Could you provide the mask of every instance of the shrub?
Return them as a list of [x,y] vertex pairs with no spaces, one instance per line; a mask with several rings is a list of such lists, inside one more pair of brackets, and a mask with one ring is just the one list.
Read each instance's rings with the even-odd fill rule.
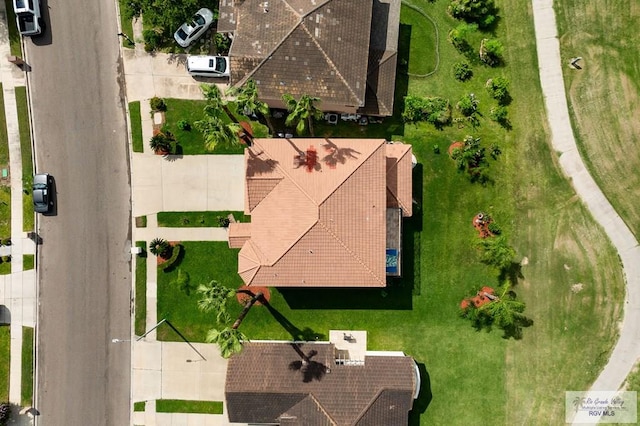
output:
[[437,97],[431,97],[423,98],[415,96],[406,96],[402,116],[404,122],[414,123],[422,121],[426,121],[432,124],[438,128],[440,128],[451,123],[451,107],[448,100]]
[[472,49],[467,40],[467,37],[478,29],[478,25],[474,24],[463,23],[460,24],[449,32],[448,37],[449,40],[457,50],[464,53]]
[[478,101],[476,99],[474,93],[469,93],[471,94],[464,95],[456,105],[457,108],[464,116],[469,117],[477,112]]
[[508,89],[509,85],[509,80],[503,77],[498,77],[487,80],[485,87],[492,98],[496,99],[502,106],[508,103],[510,97]]
[[222,227],[226,228],[229,226],[230,222],[229,218],[225,217],[218,217],[218,222],[221,228]]
[[508,124],[508,115],[507,108],[503,106],[497,106],[491,108],[489,114],[490,118],[494,121],[499,123],[503,125]]
[[6,239],[2,239],[2,245],[9,246],[13,245],[12,244],[12,242],[10,238],[4,238]]
[[150,107],[152,111],[166,111],[167,108],[163,98],[158,97],[154,97],[150,99]]
[[502,61],[502,54],[504,49],[502,43],[495,39],[483,39],[480,47],[479,54],[481,61],[488,65],[492,67],[499,65]]
[[494,24],[496,17],[497,10],[494,4],[493,0],[452,0],[448,8],[448,12],[456,19],[461,19],[467,22],[472,22],[477,23],[480,27],[487,28]]
[[191,129],[191,125],[188,121],[183,119],[178,121],[177,124],[178,129],[185,131],[190,131]]
[[0,405],[0,426],[3,426],[7,424],[11,416],[11,407],[10,403],[6,402],[5,402],[1,404]]
[[488,229],[491,233],[495,235],[499,235],[501,234],[501,230],[499,226],[494,222],[490,222],[488,225]]
[[164,271],[168,271],[172,270],[174,266],[178,264],[180,259],[183,252],[184,247],[180,244],[176,244],[176,245],[172,247],[170,258],[166,258],[166,261],[160,264],[159,268]]
[[459,62],[454,65],[454,75],[456,79],[463,82],[469,80],[473,75],[473,71],[469,64],[464,62]]
[[231,39],[226,35],[222,33],[216,33],[214,37],[216,48],[216,52],[220,55],[227,55],[230,49],[231,43]]
[[150,242],[149,251],[153,254],[160,257],[167,258],[170,254],[171,246],[166,239],[159,238],[155,238]]
[[166,133],[160,132],[152,137],[150,141],[150,148],[156,153],[167,153],[171,154],[175,153],[176,149],[175,138],[170,133]]
[[7,256],[2,256],[2,261],[6,263],[12,262],[11,261],[12,258],[11,255],[5,255]]
[[155,28],[153,29],[149,29],[143,30],[143,33],[142,33],[145,44],[145,50],[148,52],[155,50],[159,47],[163,39],[162,32]]
[[440,149],[439,145],[435,144],[434,146],[433,144],[433,153],[436,154],[440,154]]

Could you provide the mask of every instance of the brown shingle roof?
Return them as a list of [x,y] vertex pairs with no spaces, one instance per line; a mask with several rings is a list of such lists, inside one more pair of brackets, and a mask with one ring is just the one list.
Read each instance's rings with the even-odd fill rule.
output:
[[[251,423],[270,422],[291,425],[397,425],[406,424],[408,412],[411,408],[415,381],[414,361],[409,357],[397,356],[366,356],[364,365],[353,366],[335,365],[335,346],[329,343],[296,343],[278,343],[246,342],[242,352],[230,359],[227,371],[225,394],[230,421]],[[301,371],[302,359],[300,352],[306,354],[310,361],[306,372]],[[375,422],[376,417],[384,422]]]
[[[251,237],[239,253],[239,272],[247,285],[266,286],[307,286],[382,287],[386,284],[385,251],[386,245],[387,145],[384,140],[360,139],[258,139],[245,152],[246,165],[248,209],[246,213],[251,215]],[[307,151],[316,151],[318,160],[311,171],[295,161],[296,157],[305,156]],[[253,169],[270,160],[272,168],[260,174]],[[251,162],[258,154],[262,158],[261,163]],[[411,183],[409,174],[408,186],[410,191]]]
[[[248,78],[255,80],[262,99],[269,103],[280,102],[282,94],[288,93],[298,97],[304,93],[319,97],[327,105],[363,106],[365,101],[371,25],[372,21],[372,0],[270,0],[267,7],[262,0],[246,0],[236,4],[235,15],[225,9],[225,20],[236,19],[234,39],[229,55],[231,59],[231,83],[239,86]],[[224,28],[232,26],[223,24]]]

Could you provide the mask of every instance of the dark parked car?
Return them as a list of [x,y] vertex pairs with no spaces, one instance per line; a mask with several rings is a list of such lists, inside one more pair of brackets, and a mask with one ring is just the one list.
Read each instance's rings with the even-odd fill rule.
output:
[[49,174],[45,173],[34,175],[32,193],[33,196],[34,210],[39,213],[46,213],[50,211],[53,205],[53,201],[51,191],[53,178]]

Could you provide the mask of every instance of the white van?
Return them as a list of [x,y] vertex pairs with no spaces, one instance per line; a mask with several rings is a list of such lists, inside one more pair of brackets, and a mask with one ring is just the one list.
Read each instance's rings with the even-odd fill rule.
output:
[[229,57],[221,56],[189,56],[187,59],[187,65],[186,65],[188,73],[193,76],[210,77],[225,77],[230,75],[229,68]]

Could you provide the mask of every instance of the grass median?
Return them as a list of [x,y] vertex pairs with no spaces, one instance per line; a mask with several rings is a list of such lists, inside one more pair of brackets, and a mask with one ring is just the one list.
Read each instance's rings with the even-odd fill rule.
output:
[[32,145],[30,129],[29,111],[26,87],[20,86],[15,88],[16,104],[17,109],[22,161],[22,174],[23,186],[26,190],[23,193],[22,199],[23,203],[23,231],[28,232],[33,231],[35,227],[35,222],[33,204],[31,190],[34,172],[32,154]]

